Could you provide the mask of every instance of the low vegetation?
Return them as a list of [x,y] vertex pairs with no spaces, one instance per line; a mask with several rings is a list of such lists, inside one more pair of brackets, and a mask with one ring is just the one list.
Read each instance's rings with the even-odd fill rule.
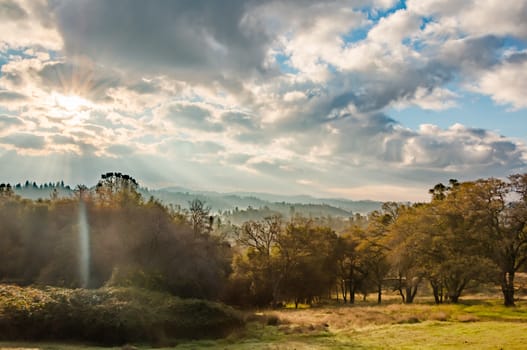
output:
[[[498,300],[489,300],[471,299],[462,303],[435,305],[431,303],[404,304],[392,302],[381,305],[359,301],[354,306],[338,304],[308,308],[271,310],[248,313],[246,327],[238,329],[225,338],[204,340],[175,340],[166,348],[187,349],[350,349],[523,349],[527,340],[527,304],[523,300],[513,308],[502,306]],[[17,348],[34,348],[64,350],[88,350],[87,345],[79,346],[74,343],[28,342],[0,342],[0,347]],[[152,348],[151,344],[131,343],[137,348]]]
[[134,288],[106,288],[94,290],[53,288],[49,287],[41,289],[8,285],[0,285],[0,340],[78,341],[108,345],[120,345],[130,342],[135,342],[162,345],[172,344],[183,339],[197,339],[223,337],[244,326],[243,315],[228,307],[217,303],[200,300],[187,299],[183,300],[165,293],[161,293]]

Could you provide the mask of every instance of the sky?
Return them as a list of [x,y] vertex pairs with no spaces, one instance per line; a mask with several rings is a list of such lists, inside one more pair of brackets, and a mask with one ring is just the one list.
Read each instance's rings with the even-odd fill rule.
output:
[[527,172],[527,0],[502,1],[494,0],[324,0],[220,0],[141,1],[137,0],[0,0],[0,182],[48,181],[93,185],[106,171],[119,171],[134,176],[141,185],[153,188],[180,186],[201,190],[262,192],[356,199],[427,201],[429,188],[453,178],[461,181]]

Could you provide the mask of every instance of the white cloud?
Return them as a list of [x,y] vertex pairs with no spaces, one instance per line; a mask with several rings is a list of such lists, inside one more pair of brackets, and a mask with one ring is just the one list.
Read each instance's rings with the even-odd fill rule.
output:
[[283,98],[285,102],[297,102],[308,99],[304,92],[298,91],[290,91],[286,93]]
[[476,84],[472,86],[472,90],[491,96],[493,100],[500,104],[504,104],[511,105],[514,109],[527,108],[527,53],[523,53],[516,58],[505,62],[485,72],[482,72]]
[[403,39],[411,37],[419,31],[421,21],[420,17],[405,10],[399,10],[389,16],[382,18],[370,31],[368,34],[368,38],[376,42],[384,43],[390,45],[399,45]]
[[328,192],[337,197],[345,197],[352,198],[356,200],[366,199],[384,201],[425,201],[430,200],[426,188],[415,186],[400,186],[375,184],[377,185],[369,185],[353,187],[336,187],[328,188]]
[[17,49],[33,46],[43,47],[47,49],[58,50],[62,49],[62,39],[59,33],[56,29],[53,20],[49,14],[45,0],[3,0],[0,4],[0,32],[3,33],[0,39],[0,48],[5,44],[8,48]]
[[496,0],[469,0],[465,1],[449,0],[407,0],[407,10],[422,16],[430,16],[442,26],[455,28],[466,35],[492,35],[501,36],[510,35],[522,38],[527,38],[527,24],[525,20],[525,15],[527,12],[527,1],[523,0],[518,0],[507,2]]
[[397,101],[394,105],[398,108],[403,109],[410,105],[414,105],[426,110],[442,111],[457,106],[456,99],[460,96],[449,89],[439,88],[427,89],[422,87],[418,87],[415,92],[415,94],[407,99]]

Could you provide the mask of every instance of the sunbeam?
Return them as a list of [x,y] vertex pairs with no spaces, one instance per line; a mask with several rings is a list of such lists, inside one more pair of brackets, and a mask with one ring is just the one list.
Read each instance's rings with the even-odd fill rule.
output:
[[81,287],[86,288],[89,282],[90,268],[90,264],[89,227],[87,219],[86,207],[81,197],[79,205],[79,216],[78,220],[79,234],[79,274],[81,283]]

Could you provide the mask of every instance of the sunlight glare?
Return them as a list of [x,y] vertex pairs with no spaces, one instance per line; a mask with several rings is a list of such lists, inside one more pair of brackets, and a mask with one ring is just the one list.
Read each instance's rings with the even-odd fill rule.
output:
[[87,107],[91,107],[91,102],[77,95],[67,95],[55,94],[54,98],[56,105],[70,112],[79,111]]
[[86,288],[88,286],[90,273],[90,247],[89,226],[87,218],[87,212],[85,204],[81,198],[79,206],[79,215],[78,219],[79,231],[79,270],[81,285],[82,288]]

